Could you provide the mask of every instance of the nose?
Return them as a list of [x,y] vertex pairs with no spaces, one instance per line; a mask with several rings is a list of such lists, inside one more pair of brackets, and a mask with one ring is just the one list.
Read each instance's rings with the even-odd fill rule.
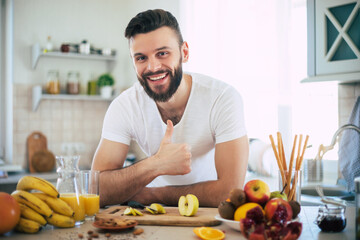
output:
[[155,58],[149,58],[147,69],[148,71],[155,72],[161,68],[161,64],[159,60]]

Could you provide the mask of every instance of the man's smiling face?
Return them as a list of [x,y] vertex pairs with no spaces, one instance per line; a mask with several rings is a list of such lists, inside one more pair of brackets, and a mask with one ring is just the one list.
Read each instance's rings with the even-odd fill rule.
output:
[[147,94],[156,101],[165,102],[171,98],[178,88],[182,79],[182,67],[183,57],[181,53],[184,45],[179,45],[177,36],[173,30],[168,27],[162,27],[147,33],[137,34],[130,39],[130,51],[133,61],[137,77]]

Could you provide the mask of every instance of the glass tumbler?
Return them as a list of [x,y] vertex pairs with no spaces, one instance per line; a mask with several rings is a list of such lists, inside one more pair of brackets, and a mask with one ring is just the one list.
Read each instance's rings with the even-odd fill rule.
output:
[[279,191],[282,191],[285,185],[286,185],[284,192],[286,193],[288,200],[288,201],[293,200],[298,201],[296,202],[301,203],[301,191],[302,175],[302,171],[300,170],[295,170],[293,169],[289,180],[289,171],[283,171],[279,170],[278,174],[279,182]]
[[100,172],[95,170],[85,170],[80,172],[81,173],[82,195],[84,199],[85,210],[86,220],[93,220],[95,216],[99,211],[100,206],[99,191],[99,178]]

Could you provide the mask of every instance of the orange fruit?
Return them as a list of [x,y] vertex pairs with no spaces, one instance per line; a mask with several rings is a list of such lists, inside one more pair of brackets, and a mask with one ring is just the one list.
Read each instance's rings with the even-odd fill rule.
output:
[[237,208],[234,214],[234,220],[236,221],[240,221],[242,219],[246,218],[246,215],[248,211],[256,207],[261,207],[259,208],[263,211],[264,215],[265,213],[263,209],[259,204],[251,202],[250,202],[242,205]]
[[207,240],[220,240],[225,238],[225,233],[220,230],[209,227],[197,227],[199,228],[194,228],[193,230],[196,235],[202,239]]

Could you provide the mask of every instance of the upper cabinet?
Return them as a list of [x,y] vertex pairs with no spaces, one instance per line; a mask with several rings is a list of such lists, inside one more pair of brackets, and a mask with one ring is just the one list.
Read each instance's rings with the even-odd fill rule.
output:
[[360,82],[360,0],[307,0],[308,26],[308,78],[301,82],[329,81],[350,82]]

